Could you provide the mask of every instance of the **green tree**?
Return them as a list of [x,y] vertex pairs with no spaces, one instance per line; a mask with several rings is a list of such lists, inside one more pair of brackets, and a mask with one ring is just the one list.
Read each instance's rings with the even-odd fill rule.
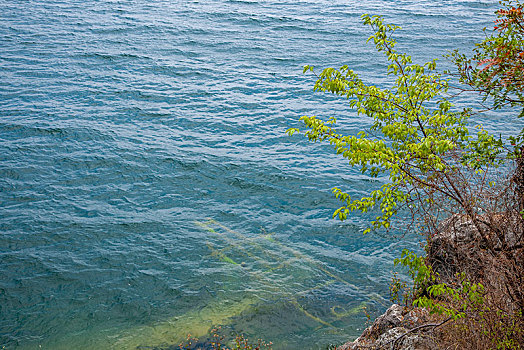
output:
[[[497,17],[493,31],[487,32],[485,28],[486,38],[475,46],[472,57],[466,55],[455,50],[450,56],[456,67],[456,73],[450,74],[458,77],[459,82],[463,84],[459,89],[466,90],[463,86],[467,86],[471,90],[478,92],[483,95],[484,101],[492,99],[494,109],[499,109],[508,106],[518,108],[518,118],[524,117],[524,11],[523,4],[519,1],[505,0],[500,2],[502,8],[496,11]],[[514,183],[520,211],[524,211],[524,128],[519,135],[514,135],[509,138],[508,157],[516,160],[516,170],[512,177]]]
[[[475,261],[458,261],[460,274],[455,281],[442,281],[425,259],[407,251],[397,262],[409,268],[414,284],[412,295],[414,303],[457,320],[465,317],[498,347],[507,348],[524,340],[524,270],[523,197],[524,171],[520,179],[508,181],[508,174],[499,166],[505,162],[517,160],[517,172],[522,168],[522,139],[515,137],[509,139],[509,143],[515,144],[515,152],[508,152],[508,141],[493,137],[480,126],[470,127],[470,110],[455,111],[447,96],[450,83],[437,72],[435,60],[422,64],[413,63],[409,55],[397,51],[393,34],[400,27],[384,23],[380,16],[363,15],[361,20],[375,31],[369,38],[388,61],[386,74],[392,78],[390,87],[381,88],[365,82],[346,65],[338,69],[326,68],[317,77],[314,90],[336,94],[347,99],[349,105],[357,114],[369,118],[372,127],[355,135],[345,135],[337,131],[337,120],[333,117],[325,121],[315,116],[305,116],[301,118],[306,127],[304,133],[312,142],[327,142],[353,167],[372,178],[386,179],[381,186],[362,197],[355,198],[341,188],[333,188],[333,194],[344,203],[333,214],[343,221],[354,211],[374,213],[375,217],[365,231],[398,229],[397,214],[407,212],[412,216],[407,228],[416,228],[428,238],[438,232],[438,225],[446,218],[455,217],[469,221],[478,234],[474,244],[488,264],[494,263],[491,271],[503,276],[485,287],[481,277],[468,274]],[[478,45],[473,60],[477,60],[478,66],[474,67],[466,56],[456,52],[451,55],[458,68],[460,80],[494,99],[495,109],[507,105],[522,107],[522,7],[512,7],[499,12],[499,25],[494,35]],[[511,309],[499,304],[499,300],[510,300]],[[511,243],[508,234],[510,221],[514,235]],[[313,67],[305,66],[304,72],[315,72]],[[302,131],[291,127],[289,135]],[[491,327],[488,333],[482,330],[487,324]],[[488,315],[496,315],[493,322]]]
[[[460,82],[468,86],[475,91],[482,93],[485,100],[489,97],[493,98],[493,107],[497,109],[508,105],[520,108],[524,107],[524,14],[523,5],[518,1],[505,0],[500,2],[503,8],[496,11],[497,18],[494,30],[488,33],[485,28],[486,37],[482,42],[478,43],[474,49],[472,58],[456,50],[450,55],[456,66],[457,71],[454,75],[458,76]],[[521,109],[520,116],[524,116],[524,109]]]
[[[478,196],[479,186],[487,187],[486,172],[496,164],[502,142],[481,129],[472,137],[467,126],[469,111],[451,112],[452,105],[444,96],[448,89],[448,82],[436,72],[436,60],[421,65],[413,63],[411,57],[395,50],[396,41],[391,37],[398,26],[384,24],[381,17],[365,15],[361,19],[375,31],[368,40],[373,40],[377,50],[383,53],[389,63],[386,73],[394,78],[391,88],[380,88],[366,83],[346,65],[338,69],[328,68],[319,73],[314,90],[333,93],[349,99],[349,104],[358,114],[369,117],[372,122],[370,130],[360,132],[356,135],[343,135],[336,131],[336,118],[324,121],[316,117],[305,116],[301,118],[307,128],[306,134],[310,141],[325,141],[334,146],[336,152],[346,159],[350,166],[359,167],[362,173],[371,177],[386,176],[388,181],[368,195],[361,198],[352,198],[350,194],[338,188],[333,189],[333,194],[344,203],[333,215],[344,221],[350,212],[380,210],[366,231],[382,229],[389,230],[396,214],[403,208],[411,211],[413,220],[424,220],[426,227],[436,227],[440,218],[439,211],[445,204],[464,212],[472,219],[481,232],[485,231],[479,219],[482,205]],[[488,247],[495,249],[486,232],[484,240]],[[313,67],[307,65],[304,70],[314,72]],[[288,129],[290,135],[299,129]]]

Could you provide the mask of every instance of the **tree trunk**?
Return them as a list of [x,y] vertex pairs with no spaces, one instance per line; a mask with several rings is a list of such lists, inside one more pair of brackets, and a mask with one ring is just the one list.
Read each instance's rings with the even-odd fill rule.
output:
[[522,146],[516,160],[516,168],[515,173],[512,179],[515,185],[515,193],[518,204],[519,211],[522,212],[524,209],[524,146]]

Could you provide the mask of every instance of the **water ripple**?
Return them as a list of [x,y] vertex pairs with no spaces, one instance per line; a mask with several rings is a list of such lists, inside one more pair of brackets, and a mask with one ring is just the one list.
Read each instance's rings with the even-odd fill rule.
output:
[[[410,50],[416,59],[426,61],[456,47],[467,48],[481,38],[481,28],[490,25],[494,8],[491,1],[442,0],[290,1],[257,0],[147,1],[3,0],[0,31],[0,264],[0,347],[27,349],[41,347],[52,349],[130,348],[178,343],[189,332],[202,335],[216,323],[273,341],[276,349],[318,348],[356,336],[366,320],[361,308],[376,314],[385,308],[391,261],[403,247],[417,247],[416,236],[400,241],[359,235],[368,217],[355,217],[343,224],[330,220],[331,212],[338,204],[328,192],[334,185],[346,188],[356,196],[378,185],[349,168],[327,147],[284,135],[301,115],[338,116],[346,132],[355,133],[370,122],[354,117],[344,101],[312,92],[314,77],[300,74],[303,64],[326,66],[348,64],[378,84],[385,84],[380,58],[365,41],[370,32],[358,23],[361,13],[380,13],[405,29],[398,34],[400,48]],[[523,126],[501,125],[497,116],[488,115],[483,126],[506,134]]]

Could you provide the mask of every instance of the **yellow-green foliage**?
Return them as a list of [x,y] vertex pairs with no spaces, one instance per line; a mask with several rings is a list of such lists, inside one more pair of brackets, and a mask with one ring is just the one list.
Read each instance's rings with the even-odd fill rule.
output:
[[[414,286],[407,298],[415,304],[452,319],[474,336],[477,342],[461,343],[469,348],[486,347],[518,349],[524,340],[522,312],[524,305],[522,289],[522,253],[511,249],[522,247],[520,243],[509,248],[505,234],[509,226],[499,225],[499,221],[515,217],[514,213],[524,213],[524,146],[524,137],[495,138],[480,126],[472,133],[468,127],[470,110],[455,111],[446,97],[449,83],[436,70],[436,60],[421,64],[413,63],[410,56],[395,49],[394,33],[400,27],[384,23],[380,16],[363,15],[361,20],[375,31],[367,40],[373,42],[377,50],[385,55],[388,65],[386,74],[390,77],[390,86],[380,87],[367,83],[349,67],[327,68],[317,75],[314,90],[335,94],[348,100],[348,105],[357,115],[368,119],[370,128],[348,135],[338,131],[337,119],[332,117],[325,121],[315,116],[304,116],[300,119],[306,126],[305,134],[311,142],[328,142],[349,164],[371,178],[380,178],[377,188],[364,196],[355,198],[340,188],[333,188],[333,195],[344,203],[332,216],[345,221],[351,211],[377,213],[364,233],[374,230],[391,230],[395,216],[401,212],[410,214],[406,225],[408,230],[418,229],[428,237],[435,233],[441,219],[452,217],[468,219],[477,234],[474,243],[495,261],[499,261],[502,286],[482,284],[485,280],[469,280],[461,273],[452,281],[442,281],[422,257],[406,250],[397,262],[408,267]],[[522,107],[522,67],[524,60],[522,41],[524,10],[519,1],[501,1],[510,8],[498,11],[500,31],[479,44],[473,59],[485,58],[490,61],[477,62],[489,66],[471,69],[472,61],[456,53],[452,56],[459,65],[466,63],[466,71],[459,69],[462,81],[470,83],[495,99],[495,108],[507,105]],[[497,176],[493,169],[510,159],[518,161],[515,176]],[[395,297],[405,285],[397,279],[390,290]],[[497,303],[496,299],[511,300],[512,310],[504,314],[505,306]],[[523,230],[520,222],[513,227],[519,240],[518,230]],[[507,64],[512,68],[510,78],[503,68]],[[303,71],[315,73],[313,66],[306,66]],[[301,130],[292,127],[287,132],[291,135]],[[468,72],[478,74],[467,82]],[[508,52],[518,55],[500,57]],[[458,265],[457,272],[466,267]],[[483,335],[477,336],[479,329]]]
[[[393,77],[391,87],[381,88],[365,83],[349,66],[343,66],[339,69],[326,68],[318,76],[314,90],[336,94],[349,100],[349,105],[357,114],[369,117],[371,124],[370,131],[361,130],[357,135],[343,135],[336,130],[336,119],[332,117],[326,122],[314,116],[305,116],[301,119],[308,129],[305,133],[310,141],[325,141],[332,145],[337,153],[347,160],[350,166],[358,167],[362,173],[374,178],[384,174],[389,180],[380,187],[362,198],[354,198],[339,188],[333,188],[333,194],[345,204],[335,211],[334,216],[342,220],[346,219],[350,211],[367,212],[378,207],[382,213],[374,219],[368,233],[371,229],[390,228],[392,218],[404,204],[414,201],[427,200],[430,204],[434,200],[432,192],[462,206],[468,205],[454,186],[451,174],[456,173],[458,165],[479,169],[494,164],[494,157],[501,145],[499,141],[481,129],[473,141],[467,127],[468,111],[451,112],[452,105],[444,96],[448,89],[448,82],[436,72],[436,59],[421,65],[413,63],[410,56],[395,50],[396,42],[391,36],[400,27],[384,24],[380,16],[362,15],[363,23],[370,26],[376,31],[368,40],[372,40],[378,51],[384,53],[389,64],[387,74]],[[293,128],[287,131],[290,135],[301,130]],[[304,72],[314,71],[312,66],[305,66]],[[473,150],[476,156],[471,158]]]

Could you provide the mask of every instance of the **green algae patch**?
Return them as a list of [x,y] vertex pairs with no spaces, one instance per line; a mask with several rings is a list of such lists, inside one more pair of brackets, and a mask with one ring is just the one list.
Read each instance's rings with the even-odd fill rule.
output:
[[[320,307],[314,301],[314,293],[325,293],[329,288],[334,289],[341,287],[363,294],[360,288],[349,282],[324,263],[314,258],[307,252],[280,242],[273,233],[251,234],[243,234],[211,219],[204,221],[194,221],[195,226],[207,233],[203,240],[209,254],[205,257],[214,268],[223,269],[225,280],[220,282],[220,290],[214,292],[213,297],[194,307],[185,313],[153,325],[132,329],[116,337],[110,348],[117,349],[144,348],[167,348],[183,343],[189,335],[203,340],[212,338],[210,331],[216,326],[234,326],[244,319],[254,319],[260,316],[259,312],[260,308],[276,313],[283,308],[287,309],[296,317],[318,329],[323,328],[330,332],[337,332],[344,321],[364,313],[366,304],[362,303],[352,307],[345,303],[334,300]],[[370,298],[375,301],[380,301],[381,297],[375,293],[371,293]]]
[[118,349],[155,348],[172,346],[181,343],[190,335],[195,338],[208,337],[211,330],[215,325],[228,325],[234,317],[253,308],[260,300],[247,296],[246,298],[236,301],[228,299],[215,299],[202,308],[194,309],[184,314],[159,323],[152,326],[141,327],[127,331],[125,335],[120,336],[111,348]]
[[207,245],[208,249],[212,252],[212,256],[218,257],[220,261],[221,261],[232,264],[238,265],[239,264],[219,250],[215,249],[212,245],[208,243]]

